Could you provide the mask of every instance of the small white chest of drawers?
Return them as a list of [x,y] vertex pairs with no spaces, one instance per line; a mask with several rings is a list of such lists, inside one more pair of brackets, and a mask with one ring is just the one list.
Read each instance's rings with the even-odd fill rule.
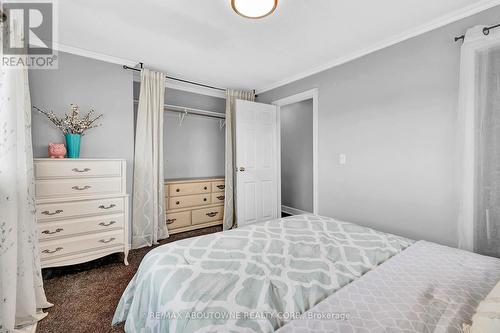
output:
[[128,265],[127,257],[129,249],[128,222],[129,218],[128,205],[128,196],[126,192],[126,160],[98,159],[34,159],[35,175],[35,188],[37,225],[42,268],[69,265],[88,261],[114,253],[124,252],[124,263]]

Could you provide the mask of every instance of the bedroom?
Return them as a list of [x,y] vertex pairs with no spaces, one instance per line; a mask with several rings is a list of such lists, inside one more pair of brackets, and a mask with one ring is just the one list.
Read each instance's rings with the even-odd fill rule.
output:
[[[373,3],[365,1],[157,1],[2,1],[2,62],[0,98],[0,300],[0,331],[75,332],[181,332],[234,331],[239,332],[302,331],[355,332],[378,331],[413,332],[459,332],[471,325],[470,332],[500,332],[496,285],[500,280],[500,216],[497,144],[498,79],[500,72],[500,1],[444,0],[432,4],[414,0]],[[346,302],[368,289],[371,307]]]

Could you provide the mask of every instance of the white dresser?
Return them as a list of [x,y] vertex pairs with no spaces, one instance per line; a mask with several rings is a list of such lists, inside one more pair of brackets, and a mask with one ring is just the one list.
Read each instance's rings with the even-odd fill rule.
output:
[[128,196],[126,192],[126,160],[98,159],[34,159],[36,191],[35,189],[39,243],[42,268],[69,265],[88,261],[114,253],[124,252],[124,263],[128,265],[127,257],[129,249],[128,223]]

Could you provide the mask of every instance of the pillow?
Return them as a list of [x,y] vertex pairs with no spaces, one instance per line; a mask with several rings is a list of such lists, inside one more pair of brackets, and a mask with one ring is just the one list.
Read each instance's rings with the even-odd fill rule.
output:
[[472,325],[464,325],[464,332],[469,333],[496,333],[500,332],[500,281],[488,295],[485,300],[481,302],[476,310],[476,314],[472,317]]

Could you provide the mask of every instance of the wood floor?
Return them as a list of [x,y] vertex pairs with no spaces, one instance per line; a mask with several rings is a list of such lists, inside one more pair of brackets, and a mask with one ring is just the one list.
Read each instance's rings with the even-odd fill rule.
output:
[[[122,326],[112,327],[111,323],[114,312],[122,293],[135,273],[144,255],[155,247],[132,250],[129,255],[130,266],[124,266],[121,254],[113,255],[84,264],[52,269],[44,269],[42,273],[44,277],[44,285],[47,297],[54,306],[46,311],[49,315],[38,323],[37,332],[42,333],[80,333],[123,332]],[[183,239],[221,231],[222,227],[218,226],[173,235],[166,240],[162,241],[160,245]]]

